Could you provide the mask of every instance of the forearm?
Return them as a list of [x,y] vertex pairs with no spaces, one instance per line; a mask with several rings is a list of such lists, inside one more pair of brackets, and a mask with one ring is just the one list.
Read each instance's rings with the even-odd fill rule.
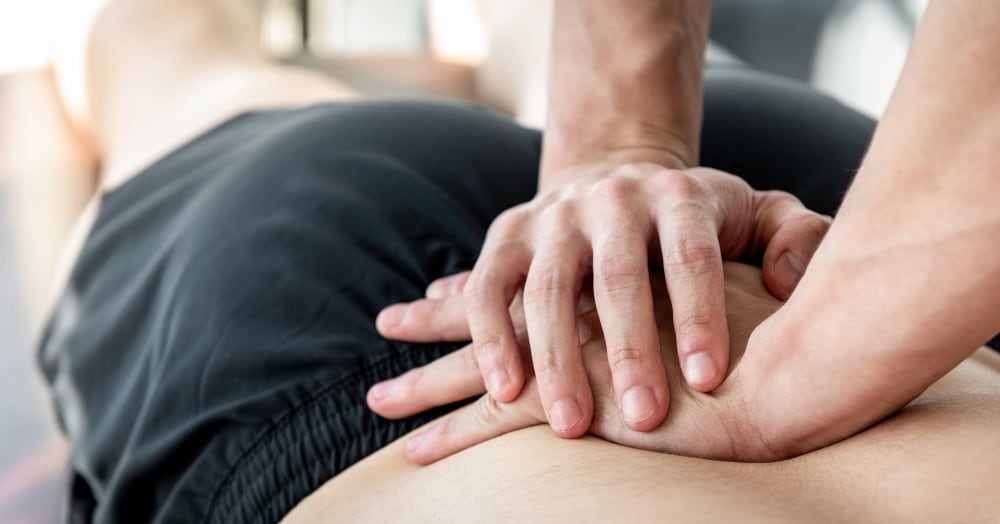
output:
[[707,0],[556,0],[554,7],[547,122],[540,185],[544,187],[558,183],[560,169],[573,164],[617,154],[676,167],[692,166],[697,163],[701,115],[702,70],[711,2]]
[[755,403],[763,418],[782,422],[771,430],[773,440],[795,440],[799,452],[842,438],[875,421],[909,401],[1000,330],[1000,257],[995,250],[1000,233],[1000,207],[995,202],[1000,186],[1000,71],[993,62],[1000,53],[1000,38],[993,29],[1000,23],[1000,5],[985,0],[964,2],[932,2],[916,38],[896,92],[857,179],[829,233],[787,306],[765,325],[748,350],[754,374],[763,384]]

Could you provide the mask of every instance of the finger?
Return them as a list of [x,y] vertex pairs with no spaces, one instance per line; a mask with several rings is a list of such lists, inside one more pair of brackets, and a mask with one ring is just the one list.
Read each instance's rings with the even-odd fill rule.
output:
[[526,385],[524,394],[514,403],[500,403],[487,394],[474,403],[464,407],[447,419],[435,424],[425,431],[409,438],[405,446],[405,453],[408,459],[418,464],[424,465],[429,464],[477,444],[504,434],[545,422],[535,389]]
[[755,232],[754,245],[766,245],[762,265],[765,284],[770,292],[779,299],[786,300],[797,286],[803,275],[810,260],[828,231],[832,222],[831,218],[814,212],[808,209],[793,195],[778,191],[768,191],[755,193],[755,221],[758,225]]
[[388,418],[402,418],[419,413],[431,408],[452,403],[483,393],[485,389],[471,344],[421,367],[413,369],[398,377],[375,384],[369,389],[366,399],[369,407],[381,416]]
[[585,433],[590,424],[593,411],[593,403],[590,387],[582,360],[576,317],[576,303],[584,266],[590,264],[587,255],[589,248],[583,236],[571,233],[543,239],[539,244],[541,248],[532,263],[523,292],[523,303],[527,329],[539,392],[548,422],[558,435],[565,438],[575,438]]
[[509,310],[509,305],[523,282],[530,263],[530,252],[521,239],[519,229],[501,222],[501,232],[496,233],[492,226],[479,260],[468,279],[463,294],[469,328],[477,361],[488,390],[493,397],[502,402],[508,402],[516,398],[524,383],[525,374]]
[[696,200],[686,199],[675,202],[660,213],[657,221],[660,233],[666,283],[672,306],[679,362],[688,383],[695,390],[704,392],[714,390],[724,379],[728,366],[729,343],[725,312],[723,267],[713,213]]
[[[635,229],[637,221],[624,217],[608,219],[606,227],[599,229],[594,241],[594,295],[607,346],[607,358],[611,367],[616,400],[627,426],[638,431],[649,431],[658,426],[666,416],[669,399],[666,376],[657,333],[648,270],[648,229]],[[613,217],[615,212],[609,211],[602,216]]]
[[435,280],[427,288],[425,294],[426,298],[433,299],[439,299],[451,296],[461,295],[465,285],[472,271],[463,271],[463,272],[453,275]]
[[408,303],[391,305],[380,312],[376,319],[376,327],[379,333],[386,338],[416,342],[459,341],[470,340],[470,333],[462,295],[456,295],[435,299],[422,299]]

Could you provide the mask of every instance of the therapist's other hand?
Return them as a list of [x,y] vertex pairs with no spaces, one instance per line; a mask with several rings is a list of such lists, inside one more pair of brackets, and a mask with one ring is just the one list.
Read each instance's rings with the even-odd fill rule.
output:
[[[384,309],[376,325],[386,337],[417,341],[472,339],[476,361],[492,399],[509,403],[520,393],[527,375],[508,307],[515,295],[523,289],[524,317],[539,394],[548,421],[559,436],[578,437],[588,430],[593,412],[593,397],[584,366],[574,313],[582,280],[593,274],[594,297],[606,340],[616,403],[628,427],[643,432],[657,427],[668,413],[669,393],[654,322],[648,270],[650,261],[662,263],[672,305],[679,360],[686,382],[697,391],[710,391],[722,383],[728,369],[728,340],[723,292],[722,260],[763,255],[764,280],[775,297],[788,297],[830,224],[828,218],[809,211],[789,193],[754,190],[740,178],[708,168],[678,170],[647,163],[619,165],[595,164],[572,168],[581,171],[565,178],[572,180],[500,215],[491,226],[474,271],[430,286],[427,299]],[[461,296],[447,293],[461,287]]]
[[[764,461],[782,458],[781,451],[772,449],[760,439],[756,418],[749,415],[743,388],[746,381],[738,364],[749,335],[758,324],[774,312],[782,304],[763,289],[760,270],[739,264],[727,264],[725,290],[728,309],[734,371],[729,379],[712,394],[703,394],[688,387],[681,378],[675,349],[672,341],[671,310],[660,282],[651,282],[656,295],[656,317],[663,343],[661,357],[666,362],[671,394],[671,407],[665,423],[649,432],[637,432],[622,423],[611,381],[611,371],[606,354],[605,338],[595,312],[584,312],[578,319],[584,366],[593,387],[595,412],[590,432],[607,440],[632,447],[714,459]],[[443,421],[437,423],[407,442],[406,453],[409,459],[420,464],[428,464],[478,443],[517,429],[545,423],[546,419],[535,379],[529,376],[523,393],[512,403],[499,403],[488,393]],[[405,417],[427,409],[482,393],[484,389],[470,346],[421,367],[370,390],[368,404],[381,415],[393,418]],[[464,395],[451,394],[460,388]]]

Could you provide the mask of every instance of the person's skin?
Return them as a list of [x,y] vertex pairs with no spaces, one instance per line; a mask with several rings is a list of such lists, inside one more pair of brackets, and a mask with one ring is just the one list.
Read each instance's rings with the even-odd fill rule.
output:
[[[1000,21],[1000,4],[984,1],[932,2],[917,33],[899,84],[863,165],[834,224],[787,305],[753,332],[741,370],[727,379],[745,391],[747,415],[763,433],[744,443],[746,460],[768,460],[803,453],[837,441],[872,424],[908,402],[1000,330],[1000,259],[994,251],[1000,235],[1000,208],[993,197],[1000,189],[1000,73],[993,62],[1000,53],[1000,36],[993,29]],[[412,326],[405,338],[420,340],[458,336],[464,317],[446,314],[424,327]],[[457,397],[460,392],[441,382],[411,393],[431,399]],[[434,334],[436,326],[450,326]]]
[[73,228],[52,281],[53,297],[58,296],[98,212],[102,195],[126,182],[158,158],[206,130],[243,111],[354,99],[358,96],[338,80],[316,72],[275,63],[259,49],[259,29],[248,4],[239,0],[89,0],[66,7],[76,16],[60,18],[52,64],[61,105],[85,147],[93,151],[97,163],[96,192]]
[[768,422],[764,437],[781,456],[796,454],[828,444],[853,433],[903,405],[1000,331],[1000,259],[995,252],[1000,236],[1000,209],[994,197],[1000,190],[1000,71],[996,66],[1000,50],[1000,2],[985,1],[931,2],[916,36],[900,80],[861,169],[826,240],[787,306],[757,329],[749,342],[747,364],[754,368],[748,404],[751,415]]
[[516,399],[530,373],[518,349],[508,305],[522,289],[527,331],[535,373],[548,422],[563,437],[580,437],[592,422],[593,402],[576,337],[573,312],[582,280],[593,274],[597,306],[611,349],[612,379],[623,418],[632,429],[647,431],[657,427],[667,414],[669,396],[652,315],[648,270],[649,261],[664,266],[666,285],[675,301],[674,320],[684,378],[699,392],[715,389],[726,375],[728,346],[722,287],[722,260],[762,255],[767,285],[781,299],[791,293],[829,224],[829,219],[807,210],[792,196],[777,192],[756,192],[738,178],[698,168],[703,64],[711,2],[706,0],[555,0],[548,105],[538,193],[533,200],[502,213],[491,225],[475,269],[439,286],[463,286],[465,297],[443,302],[430,291],[426,299],[385,308],[377,320],[377,327],[386,337],[413,340],[438,340],[449,317],[443,311],[465,311],[477,362],[490,393],[503,403]]
[[4,75],[0,91],[0,164],[0,178],[10,174],[10,179],[0,181],[6,185],[8,200],[4,210],[11,221],[19,280],[30,332],[37,332],[52,301],[50,281],[71,228],[93,194],[97,184],[95,154],[86,148],[69,123],[58,99],[51,71],[41,70]]
[[256,108],[307,104],[321,101],[351,99],[356,96],[350,89],[329,76],[301,68],[281,65],[269,59],[260,48],[258,23],[248,5],[239,0],[85,0],[71,9],[83,18],[67,17],[58,28],[54,64],[58,87],[67,115],[100,156],[100,181],[102,191],[114,188],[175,147],[238,112]]
[[[1000,357],[983,348],[897,414],[862,433],[828,448],[780,462],[751,464],[700,459],[633,449],[590,436],[577,440],[560,440],[544,427],[545,419],[536,394],[505,404],[481,400],[431,425],[442,428],[470,425],[483,432],[529,426],[476,445],[424,468],[404,460],[405,436],[328,481],[289,513],[284,522],[509,522],[513,521],[662,522],[989,522],[996,517],[1000,504],[994,494],[998,488],[1000,404]],[[734,417],[735,398],[728,394],[702,394],[676,379],[670,382],[674,400],[667,423],[650,434],[629,430],[617,416],[603,337],[592,311],[584,315],[584,324],[595,331],[583,334],[588,371],[601,387],[596,392],[595,432],[609,439],[659,450],[670,450],[675,439],[688,439],[684,432],[726,444],[717,432],[721,418]],[[781,306],[762,285],[760,271],[746,266],[726,265],[726,296],[735,367],[739,368],[739,351],[756,324]],[[662,284],[654,283],[658,324],[670,378],[679,378],[669,306]],[[479,380],[475,367],[456,359],[446,374],[439,361],[409,376],[433,373]],[[418,457],[429,460],[438,456],[438,450],[426,450]]]

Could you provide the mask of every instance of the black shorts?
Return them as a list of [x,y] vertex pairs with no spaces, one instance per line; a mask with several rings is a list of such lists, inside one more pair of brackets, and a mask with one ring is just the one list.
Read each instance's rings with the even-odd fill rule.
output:
[[[420,297],[431,280],[472,267],[488,225],[499,212],[533,197],[541,136],[474,106],[428,101],[381,101],[250,112],[231,119],[176,150],[104,197],[100,213],[41,343],[40,362],[51,387],[60,422],[72,445],[71,519],[75,522],[275,522],[328,478],[452,407],[397,421],[383,419],[366,409],[366,388],[456,349],[460,344],[405,344],[382,339],[374,329],[374,318],[383,306]],[[788,189],[820,212],[833,213],[861,158],[873,128],[872,121],[803,88],[736,69],[708,72],[702,163],[744,175],[754,187]]]

